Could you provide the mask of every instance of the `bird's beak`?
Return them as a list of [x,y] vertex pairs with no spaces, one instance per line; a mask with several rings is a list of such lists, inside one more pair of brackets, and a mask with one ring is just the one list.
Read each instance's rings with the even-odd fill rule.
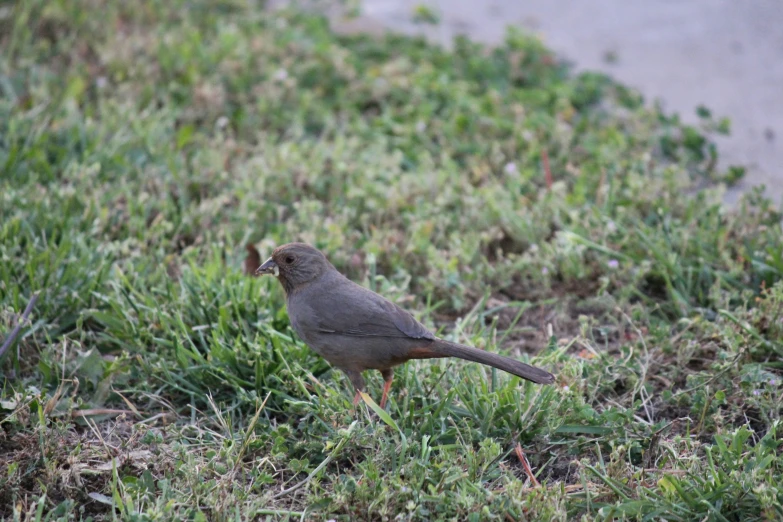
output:
[[255,274],[257,275],[270,274],[274,274],[276,277],[279,273],[279,269],[278,266],[272,258],[267,259],[261,266],[256,269]]

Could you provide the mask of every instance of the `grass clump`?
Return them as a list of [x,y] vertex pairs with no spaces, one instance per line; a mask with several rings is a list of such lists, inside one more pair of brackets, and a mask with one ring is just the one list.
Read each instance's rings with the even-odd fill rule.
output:
[[[638,94],[598,74],[573,74],[536,40],[514,31],[494,50],[460,38],[449,51],[406,37],[366,38],[333,35],[322,17],[295,11],[268,12],[257,2],[111,2],[62,0],[22,2],[4,10],[0,23],[0,326],[10,332],[34,292],[40,298],[22,333],[0,360],[0,516],[12,520],[120,519],[431,520],[575,519],[772,520],[783,516],[781,441],[783,262],[780,215],[759,193],[750,193],[733,212],[720,206],[718,191],[698,189],[720,178],[709,131],[724,126],[703,110],[704,128],[691,127],[644,104]],[[350,408],[350,384],[293,336],[276,282],[249,277],[241,271],[247,242],[263,251],[296,239],[322,248],[342,272],[404,305],[443,336],[528,359],[558,372],[557,386],[539,387],[481,367],[448,360],[410,363],[398,370],[388,417]],[[515,453],[518,444],[541,487],[535,485]],[[370,376],[370,391],[380,390],[379,376]]]

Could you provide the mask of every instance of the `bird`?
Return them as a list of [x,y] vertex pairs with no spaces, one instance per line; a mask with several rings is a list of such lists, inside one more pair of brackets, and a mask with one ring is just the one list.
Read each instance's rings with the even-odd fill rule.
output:
[[322,252],[308,244],[294,242],[277,247],[268,259],[255,270],[256,275],[275,275],[285,292],[287,310],[291,326],[296,333],[307,345],[331,364],[345,373],[355,389],[353,405],[357,405],[366,387],[362,373],[367,370],[379,370],[384,382],[380,407],[385,408],[394,375],[394,368],[410,360],[454,357],[490,366],[539,384],[552,384],[556,377],[547,371],[498,354],[438,338],[408,312],[382,296],[348,279],[333,266]]

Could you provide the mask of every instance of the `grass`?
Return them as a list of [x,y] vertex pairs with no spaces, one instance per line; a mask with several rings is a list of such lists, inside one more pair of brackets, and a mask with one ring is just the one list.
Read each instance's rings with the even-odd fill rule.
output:
[[[716,520],[775,520],[783,517],[783,384],[783,244],[780,213],[758,193],[750,193],[734,211],[721,206],[717,182],[734,180],[742,169],[718,173],[712,135],[727,128],[702,108],[699,127],[645,104],[639,94],[596,73],[574,74],[534,38],[512,31],[496,50],[459,38],[450,52],[409,37],[337,37],[321,17],[290,10],[271,15],[259,2],[34,0],[0,5],[0,330],[11,331],[34,292],[40,295],[33,312],[0,363],[0,517],[9,520]],[[477,365],[448,360],[412,362],[398,369],[388,412],[379,412],[371,400],[353,409],[351,384],[293,336],[276,281],[247,276],[242,269],[248,242],[266,255],[274,245],[294,240],[313,242],[348,276],[394,299],[443,336],[527,360],[557,372],[557,385],[542,388]],[[368,375],[370,396],[379,399],[381,378]],[[539,485],[528,476],[515,450],[519,444]]]

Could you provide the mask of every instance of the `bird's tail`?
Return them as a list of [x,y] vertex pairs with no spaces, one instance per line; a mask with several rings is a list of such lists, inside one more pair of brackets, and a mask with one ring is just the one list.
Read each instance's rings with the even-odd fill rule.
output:
[[493,367],[539,384],[552,384],[555,379],[554,375],[540,368],[529,365],[505,356],[471,347],[438,339],[427,347],[427,351],[432,351],[431,357],[455,357]]

